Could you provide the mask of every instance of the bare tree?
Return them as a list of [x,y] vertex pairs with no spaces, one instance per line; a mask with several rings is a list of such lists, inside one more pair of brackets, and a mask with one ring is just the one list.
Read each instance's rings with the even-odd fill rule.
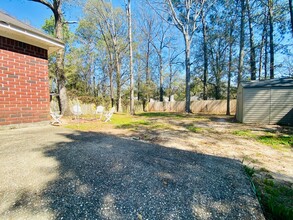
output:
[[205,16],[205,15],[202,11],[201,16],[202,27],[203,41],[203,48],[204,66],[203,84],[203,99],[206,100],[207,100],[207,88],[208,70],[208,57],[207,40],[207,26]]
[[127,11],[128,25],[128,29],[129,47],[129,66],[130,84],[130,114],[133,115],[134,115],[134,94],[133,69],[133,59],[132,42],[132,26],[131,9],[131,0],[128,0],[127,5]]
[[[67,99],[65,83],[66,83],[66,79],[64,69],[64,50],[59,50],[58,52],[57,50],[56,70],[56,74],[58,90],[59,95],[58,100],[59,107],[61,114],[63,114],[67,107]],[[62,4],[62,0],[28,0],[31,1],[36,2],[44,5],[50,9],[53,12],[55,25],[54,29],[56,38],[63,40],[63,21]]]
[[273,8],[274,4],[273,0],[268,0],[268,4],[269,20],[269,31],[270,41],[269,45],[270,49],[270,79],[274,79],[274,27],[273,23],[274,21]]
[[[175,48],[170,45],[172,45],[169,41],[168,50],[168,64],[169,68],[168,81],[168,90],[167,92],[169,97],[169,101],[171,101],[171,96],[175,93],[173,83],[174,83],[174,79],[178,71],[177,67],[176,69],[176,64],[180,64],[182,63],[178,61],[178,57],[184,52],[182,51],[180,52],[175,49]],[[175,65],[175,69],[174,67]]]
[[[237,9],[237,3],[235,4],[236,3],[232,4],[235,6],[231,7],[231,11],[228,14],[230,18],[230,21],[228,22],[229,30],[228,42],[229,52],[228,71],[227,90],[227,104],[226,115],[230,115],[231,114],[230,110],[231,88],[232,68],[233,56],[233,45],[235,42],[235,38],[233,34],[234,34],[235,29],[235,25],[234,25],[237,19],[238,10]],[[231,1],[227,1],[227,2],[230,6],[232,2]]]
[[240,41],[239,56],[238,73],[238,85],[239,85],[242,79],[243,71],[244,53],[244,42],[245,38],[244,34],[245,34],[244,28],[245,24],[245,0],[241,0],[241,16],[240,33]]
[[[114,91],[113,78],[115,69],[114,56],[112,41],[109,38],[108,29],[106,28],[104,28],[103,19],[95,19],[96,24],[92,21],[90,22],[98,26],[98,31],[99,31],[101,35],[101,39],[102,39],[105,45],[101,46],[105,48],[108,56],[106,58],[108,62],[105,62],[108,64],[104,64],[107,68],[104,67],[103,70],[107,73],[109,77],[110,97],[111,103],[111,107],[114,107],[115,103],[114,95]],[[92,15],[91,17],[90,15],[91,19],[93,19]],[[91,13],[93,12],[89,12],[87,13]]]
[[121,95],[121,88],[122,84],[121,79],[122,75],[121,72],[122,60],[122,56],[128,46],[129,45],[125,42],[126,36],[124,25],[125,25],[124,15],[121,10],[113,8],[112,4],[106,2],[103,0],[101,1],[90,1],[87,3],[86,12],[89,20],[96,23],[97,26],[102,35],[105,42],[109,48],[109,53],[113,53],[113,63],[115,68],[116,76],[116,96],[117,101],[116,103],[118,112],[122,110]]
[[150,99],[151,89],[151,60],[153,49],[151,42],[152,42],[153,35],[155,28],[155,20],[150,16],[146,13],[145,8],[141,8],[140,13],[140,17],[143,19],[141,19],[139,27],[142,34],[141,34],[143,45],[143,54],[142,59],[144,63],[145,83],[144,95],[143,100],[143,110],[146,111],[147,105]]
[[[265,46],[264,44],[265,49],[263,50],[265,50],[264,55],[265,56],[264,59],[264,76],[265,74],[264,78],[267,79],[268,77],[268,52],[269,48],[268,41],[269,36],[267,35],[269,34],[267,29],[269,28],[265,27],[265,36],[264,34],[265,38],[264,40]],[[268,11],[267,20],[266,22],[268,23],[269,17],[269,13]],[[266,25],[267,27],[267,24]]]
[[107,71],[109,78],[110,95],[111,103],[111,107],[114,107],[115,102],[114,99],[114,93],[113,78],[114,68],[115,70],[114,62],[114,58],[113,52],[111,46],[108,41],[107,36],[106,38],[106,33],[101,29],[102,38],[104,41],[106,46],[106,50],[108,55],[107,69],[106,73]]
[[231,20],[229,34],[229,55],[228,70],[228,74],[227,91],[227,106],[226,115],[230,115],[230,102],[231,90],[230,92],[231,87],[231,83],[232,67],[232,60],[233,46],[234,40],[233,36],[234,28],[234,23],[235,19]]
[[290,16],[291,22],[291,26],[292,36],[293,34],[293,7],[292,0],[289,0],[289,6]]
[[[267,49],[266,51],[267,45],[267,28],[268,18],[267,7],[265,7],[263,22],[263,28],[261,38],[260,48],[259,61],[259,75],[258,77],[260,81],[261,79],[261,75],[263,67],[263,56],[264,50],[265,48],[265,53],[267,53]],[[265,80],[266,78],[266,63],[265,63],[264,67],[265,71]],[[266,59],[264,60],[266,61]],[[266,57],[266,54],[265,55]]]
[[253,20],[251,10],[250,4],[250,0],[246,0],[247,13],[248,17],[249,30],[250,48],[250,64],[251,80],[256,80],[256,57],[255,52],[254,35],[252,23]]
[[191,112],[190,105],[190,96],[191,76],[190,78],[191,70],[190,53],[191,45],[193,38],[195,32],[197,28],[197,22],[202,10],[204,5],[206,4],[207,0],[196,0],[198,1],[190,0],[180,0],[176,1],[168,0],[163,0],[163,6],[165,9],[165,13],[167,13],[169,17],[164,20],[168,21],[169,18],[172,18],[173,23],[177,28],[183,35],[184,40],[185,44],[185,65],[186,77],[185,81],[186,87],[185,91],[186,99],[185,112],[190,113]]
[[168,46],[170,38],[168,40],[167,37],[167,33],[169,29],[169,26],[166,26],[161,23],[158,25],[158,29],[155,35],[155,36],[152,37],[151,43],[153,46],[157,54],[159,61],[159,88],[160,100],[162,103],[163,99],[164,92],[163,85],[163,49]]

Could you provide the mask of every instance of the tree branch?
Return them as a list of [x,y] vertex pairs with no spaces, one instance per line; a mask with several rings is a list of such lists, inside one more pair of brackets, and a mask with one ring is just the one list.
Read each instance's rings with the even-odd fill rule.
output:
[[154,6],[153,8],[153,5],[148,1],[150,0],[147,0],[148,5],[152,8],[157,15],[164,21],[170,25],[175,25],[177,28],[177,25],[173,23],[171,23],[160,14]]
[[172,13],[172,17],[175,21],[177,25],[176,25],[181,32],[185,31],[184,30],[184,26],[180,21],[177,16],[175,10],[173,6],[173,2],[172,4],[171,0],[167,0],[168,2],[169,8],[170,8]]
[[28,0],[30,1],[40,3],[46,6],[51,9],[53,13],[55,13],[54,10],[54,8],[52,4],[46,0]]

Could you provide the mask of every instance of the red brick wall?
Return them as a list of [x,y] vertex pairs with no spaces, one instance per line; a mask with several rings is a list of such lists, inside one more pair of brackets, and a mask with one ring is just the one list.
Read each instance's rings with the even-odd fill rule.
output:
[[47,50],[7,38],[0,36],[0,125],[4,125],[36,122],[49,120],[50,103],[49,98],[48,64],[47,54]]

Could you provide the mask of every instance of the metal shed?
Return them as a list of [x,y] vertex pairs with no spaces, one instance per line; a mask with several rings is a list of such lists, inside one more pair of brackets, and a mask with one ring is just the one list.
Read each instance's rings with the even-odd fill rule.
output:
[[276,124],[293,125],[293,79],[289,78],[283,78],[279,79],[275,79],[260,81],[241,82],[238,88],[237,97],[237,101],[236,118],[239,122],[246,123]]

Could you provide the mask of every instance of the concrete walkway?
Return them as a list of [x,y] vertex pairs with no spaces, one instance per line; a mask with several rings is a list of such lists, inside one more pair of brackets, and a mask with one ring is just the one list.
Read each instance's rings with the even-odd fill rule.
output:
[[57,127],[47,126],[0,131],[0,219],[7,219],[170,219],[264,219],[258,202],[251,189],[249,181],[244,172],[241,164],[235,160],[219,157],[200,154],[121,138],[108,134],[85,132],[76,132]]

